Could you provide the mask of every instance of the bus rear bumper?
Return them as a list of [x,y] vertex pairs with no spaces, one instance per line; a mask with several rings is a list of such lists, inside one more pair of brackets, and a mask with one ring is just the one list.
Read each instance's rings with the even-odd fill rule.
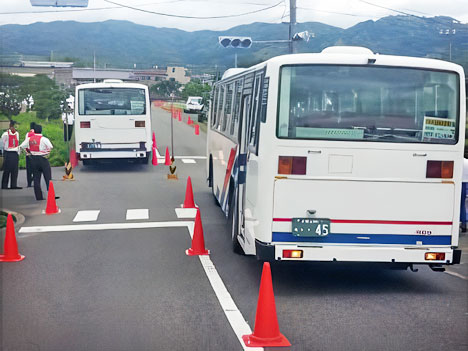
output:
[[148,155],[146,150],[136,151],[105,151],[89,152],[87,151],[79,153],[79,160],[97,159],[101,159],[122,158],[128,159],[135,158],[144,158]]
[[[256,256],[258,260],[272,261],[276,260],[289,261],[312,261],[331,262],[335,261],[340,262],[371,262],[392,263],[425,264],[443,264],[447,265],[460,263],[461,250],[455,250],[450,247],[390,247],[392,246],[371,247],[351,245],[329,245],[325,246],[315,245],[301,245],[281,243],[273,244],[266,243],[256,240]],[[444,260],[430,260],[426,259],[428,253],[435,253],[444,254]],[[296,256],[303,256],[299,258],[291,258],[285,257],[292,251],[297,251]]]

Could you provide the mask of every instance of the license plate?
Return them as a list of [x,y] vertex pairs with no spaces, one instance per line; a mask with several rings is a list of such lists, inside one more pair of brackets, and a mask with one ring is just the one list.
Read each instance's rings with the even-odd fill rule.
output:
[[309,237],[322,237],[327,236],[330,232],[330,219],[312,218],[292,218],[292,233],[294,236]]

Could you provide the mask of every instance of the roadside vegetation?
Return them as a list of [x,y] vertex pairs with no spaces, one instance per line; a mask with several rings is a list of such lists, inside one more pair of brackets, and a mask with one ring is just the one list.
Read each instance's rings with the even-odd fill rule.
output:
[[[43,135],[49,138],[54,146],[49,159],[51,166],[63,166],[68,158],[67,144],[63,140],[63,123],[61,119],[63,101],[68,97],[70,92],[60,89],[53,80],[44,75],[39,75],[32,77],[23,77],[5,74],[0,74],[0,120],[14,120],[18,124],[17,129],[20,135],[20,143],[24,140],[27,133],[30,129],[30,123],[33,122],[43,125]],[[20,168],[25,168],[25,156],[22,152],[19,163]],[[5,124],[0,132],[3,133],[8,126]],[[22,110],[27,112],[19,112]]]

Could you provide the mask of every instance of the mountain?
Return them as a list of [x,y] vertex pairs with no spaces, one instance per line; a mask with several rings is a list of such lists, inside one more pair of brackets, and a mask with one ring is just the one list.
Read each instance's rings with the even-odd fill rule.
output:
[[[218,36],[249,36],[255,41],[285,40],[288,36],[288,25],[280,24],[254,23],[235,27],[225,31],[202,31],[188,32],[176,29],[140,25],[126,21],[109,20],[104,22],[86,23],[70,21],[61,21],[45,23],[40,22],[27,25],[0,25],[0,53],[4,63],[16,55],[50,56],[52,51],[54,60],[62,60],[69,58],[82,65],[92,65],[94,52],[99,66],[116,67],[136,67],[146,68],[155,65],[163,66],[171,64],[206,67],[228,67],[233,65],[234,52],[237,52],[239,65],[247,66],[274,56],[287,53],[288,49],[287,43],[254,43],[250,49],[224,49],[218,43]],[[451,47],[452,60],[461,63],[468,69],[468,26],[448,17],[436,17],[428,18],[409,16],[388,16],[375,21],[365,21],[347,29],[339,28],[316,22],[300,23],[296,25],[296,32],[307,31],[316,35],[307,42],[297,42],[298,52],[318,52],[327,46],[338,45],[356,45],[368,47],[375,52],[391,54],[449,59]]]

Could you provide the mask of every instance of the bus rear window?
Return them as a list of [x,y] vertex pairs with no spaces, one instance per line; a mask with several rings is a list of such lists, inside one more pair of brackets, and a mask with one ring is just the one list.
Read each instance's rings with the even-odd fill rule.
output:
[[459,78],[456,73],[409,68],[365,66],[309,65],[285,66],[281,69],[281,75],[278,114],[277,136],[281,138],[298,139],[354,140],[406,143],[423,143],[456,144],[458,137]]
[[78,99],[79,103],[78,109],[80,115],[144,115],[146,112],[146,107],[145,90],[136,88],[92,88],[90,89],[83,89],[79,90],[79,95]]

